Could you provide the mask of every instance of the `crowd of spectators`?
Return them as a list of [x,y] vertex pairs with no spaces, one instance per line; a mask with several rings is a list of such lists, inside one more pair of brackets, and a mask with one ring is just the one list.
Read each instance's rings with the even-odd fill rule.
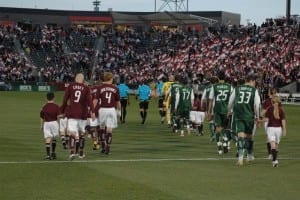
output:
[[[129,85],[137,86],[142,80],[153,81],[172,73],[180,73],[191,82],[202,82],[220,70],[224,70],[228,78],[234,81],[248,73],[253,72],[259,74],[260,85],[270,85],[279,87],[299,79],[300,57],[300,50],[299,27],[273,23],[269,21],[260,26],[252,25],[241,27],[223,26],[205,29],[201,32],[191,30],[183,31],[152,29],[146,32],[130,30],[114,31],[109,30],[99,32],[82,27],[64,30],[62,27],[46,26],[39,27],[29,31],[18,27],[0,27],[0,72],[2,81],[32,81],[39,82],[62,81],[67,82],[73,80],[75,72],[84,71],[92,81],[99,78],[99,74],[104,70],[109,70],[118,75],[123,74],[127,79]],[[100,51],[95,46],[100,37],[104,40],[104,48]],[[20,45],[25,54],[20,53],[15,47],[15,40],[20,41]]]

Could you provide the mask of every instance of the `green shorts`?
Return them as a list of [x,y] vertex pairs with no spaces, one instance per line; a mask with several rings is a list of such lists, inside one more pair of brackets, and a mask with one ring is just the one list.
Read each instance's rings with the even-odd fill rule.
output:
[[220,126],[225,128],[226,126],[227,128],[228,121],[227,114],[220,114],[216,113],[215,115],[214,113],[214,120],[215,126]]
[[235,131],[237,134],[241,132],[243,132],[247,134],[252,134],[254,126],[254,120],[240,120],[236,119],[235,122]]

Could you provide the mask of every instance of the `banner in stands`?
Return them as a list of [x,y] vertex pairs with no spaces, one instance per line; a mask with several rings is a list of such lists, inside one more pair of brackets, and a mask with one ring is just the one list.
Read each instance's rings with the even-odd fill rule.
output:
[[12,88],[13,91],[23,91],[32,92],[30,91],[45,92],[56,91],[56,87],[54,86],[45,86],[29,85],[14,85]]

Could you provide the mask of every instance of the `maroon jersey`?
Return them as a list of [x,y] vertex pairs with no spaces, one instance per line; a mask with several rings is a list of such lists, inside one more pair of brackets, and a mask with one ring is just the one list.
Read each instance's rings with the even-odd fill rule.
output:
[[285,118],[285,114],[282,108],[279,105],[279,115],[280,119],[275,119],[273,112],[274,112],[274,107],[272,106],[268,108],[266,112],[266,116],[268,119],[268,125],[266,126],[271,127],[281,127],[282,125],[282,120],[286,119]]
[[56,121],[58,116],[60,113],[60,109],[58,105],[54,103],[48,103],[43,106],[41,111],[40,112],[40,116],[45,122]]
[[92,112],[94,112],[94,107],[93,105],[89,87],[83,84],[79,83],[73,83],[68,86],[65,91],[62,107],[62,113],[64,113],[67,106],[69,106],[68,111],[68,118],[79,119],[85,119],[87,116],[88,110],[88,106],[90,107]]
[[201,100],[199,99],[195,99],[194,101],[194,105],[193,105],[191,110],[194,111],[206,112],[205,111],[205,106],[202,106],[201,104]]
[[118,89],[115,85],[111,84],[101,84],[97,89],[96,99],[98,100],[98,103],[100,107],[110,108],[112,107],[116,107],[118,101],[120,101],[120,97]]

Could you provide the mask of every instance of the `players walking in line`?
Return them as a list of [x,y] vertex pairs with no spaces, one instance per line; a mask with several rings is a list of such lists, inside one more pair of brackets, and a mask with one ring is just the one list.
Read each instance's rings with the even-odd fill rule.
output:
[[59,133],[59,126],[58,121],[57,121],[60,114],[60,109],[58,105],[54,103],[54,93],[52,92],[48,92],[46,96],[47,100],[47,102],[42,108],[40,112],[41,129],[43,130],[45,142],[46,155],[46,159],[50,160],[55,159],[56,159],[56,155],[55,151],[56,147],[56,138],[58,137]]
[[218,154],[221,155],[228,152],[228,138],[225,134],[224,132],[224,128],[227,127],[228,121],[227,115],[228,111],[227,108],[229,100],[230,95],[232,91],[232,86],[224,81],[225,79],[225,73],[221,70],[218,75],[219,81],[219,82],[213,85],[210,91],[209,100],[210,100],[209,104],[208,115],[210,115],[213,113],[214,122],[216,127],[215,131],[218,150]]
[[267,123],[267,130],[268,140],[271,146],[271,151],[273,168],[278,166],[278,158],[277,160],[278,154],[278,147],[282,136],[286,136],[286,128],[285,113],[281,106],[280,105],[280,97],[276,95],[274,95],[272,99],[272,106],[268,107],[268,108],[265,115]]
[[251,161],[254,160],[253,151],[253,139],[252,137],[254,125],[257,121],[259,117],[260,112],[260,102],[261,104],[260,97],[258,91],[255,87],[256,83],[256,76],[251,73],[246,78],[246,83],[243,85],[237,86],[232,93],[230,97],[228,107],[229,115],[231,114],[230,112],[233,108],[233,112],[236,126],[235,131],[238,136],[237,149],[238,147],[238,160],[237,165],[241,166],[243,163],[244,154],[245,148],[247,151],[247,161]]
[[119,91],[120,95],[121,109],[121,115],[120,119],[121,123],[125,123],[126,118],[127,110],[126,111],[127,105],[131,104],[130,103],[129,98],[129,87],[126,85],[125,80],[125,79],[122,75],[120,79],[120,84],[118,86]]
[[194,104],[194,94],[193,89],[187,86],[187,81],[184,79],[182,79],[182,81],[183,87],[179,88],[180,89],[176,91],[176,98],[175,102],[174,113],[179,116],[178,127],[179,130],[180,128],[180,136],[184,136],[184,127],[188,128],[187,129],[187,133],[190,134],[189,114],[193,104]]
[[209,99],[209,97],[210,91],[214,83],[215,84],[217,82],[217,78],[215,77],[211,77],[210,80],[210,84],[206,87],[205,88],[202,94],[201,101],[201,107],[205,108],[206,116],[211,118],[209,119],[208,117],[209,123],[210,136],[210,140],[211,142],[215,141],[216,138],[215,133],[215,125],[213,120],[212,115],[208,115]]
[[140,102],[139,105],[140,111],[140,115],[142,119],[142,122],[140,123],[144,124],[146,120],[147,116],[148,107],[149,105],[149,101],[151,93],[151,90],[150,87],[145,83],[145,79],[140,86],[139,84],[139,86],[137,92],[138,98]]
[[92,119],[95,119],[95,114],[94,107],[91,96],[89,87],[84,84],[84,76],[82,73],[78,73],[75,78],[75,82],[71,84],[66,88],[61,108],[63,113],[64,113],[67,106],[69,106],[68,115],[68,124],[67,128],[69,133],[69,151],[70,149],[69,157],[72,161],[75,157],[75,144],[78,148],[79,145],[79,158],[83,158],[85,156],[83,151],[84,149],[84,138],[81,137],[81,139],[79,142],[79,133],[85,131],[86,122],[84,124],[84,119],[87,115],[87,110],[89,106],[91,110],[91,115]]
[[121,116],[120,115],[121,110],[120,112],[121,107],[119,91],[117,87],[113,83],[113,74],[110,72],[105,72],[103,76],[103,81],[102,85],[99,86],[95,97],[94,102],[99,104],[99,116],[98,116],[100,128],[100,137],[102,148],[102,153],[109,154],[111,149],[113,129],[117,127],[118,120],[117,115]]

